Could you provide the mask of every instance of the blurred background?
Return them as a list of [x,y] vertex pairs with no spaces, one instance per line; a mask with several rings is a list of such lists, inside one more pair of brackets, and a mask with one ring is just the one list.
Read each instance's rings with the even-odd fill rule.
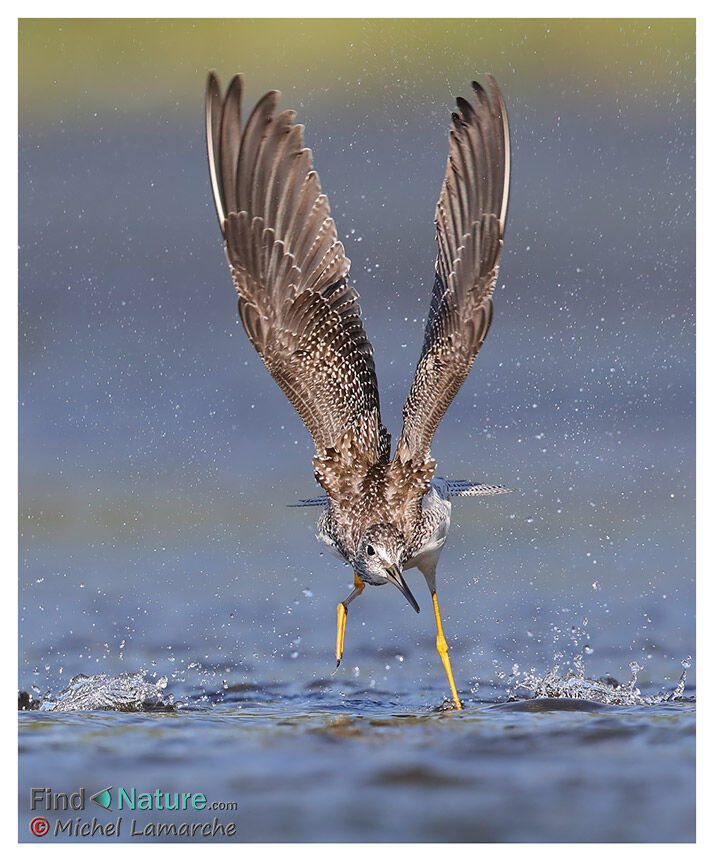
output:
[[[343,20],[21,21],[19,29],[20,517],[20,688],[57,691],[76,672],[147,670],[209,692],[229,683],[325,678],[334,667],[335,605],[349,592],[352,572],[321,552],[313,537],[316,511],[285,506],[315,493],[309,435],[256,356],[240,325],[209,189],[202,120],[206,71],[216,69],[224,84],[238,70],[246,76],[247,108],[269,88],[281,89],[283,107],[296,108],[350,260],[376,362],[385,422],[395,435],[419,350],[433,278],[433,211],[445,168],[450,109],[474,79],[493,72],[505,95],[512,127],[513,173],[510,212],[491,332],[470,376],[439,429],[432,451],[444,476],[504,483],[518,493],[455,503],[450,537],[439,567],[441,605],[459,686],[479,696],[503,696],[513,667],[543,671],[584,651],[589,673],[628,678],[630,661],[641,663],[641,681],[669,687],[694,649],[694,558],[695,66],[693,21]],[[416,616],[395,589],[371,589],[350,608],[344,664],[330,685],[351,677],[395,692],[442,681],[430,612]],[[426,588],[415,570],[409,583],[426,609]]]

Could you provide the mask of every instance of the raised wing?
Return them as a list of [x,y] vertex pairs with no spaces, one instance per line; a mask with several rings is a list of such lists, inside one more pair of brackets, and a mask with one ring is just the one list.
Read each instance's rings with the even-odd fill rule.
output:
[[[411,469],[429,462],[429,449],[438,424],[464,381],[488,332],[493,310],[491,297],[495,285],[505,225],[509,189],[510,149],[507,117],[502,95],[494,79],[488,75],[488,93],[476,82],[472,83],[475,106],[461,97],[457,99],[458,111],[453,113],[446,175],[436,209],[435,219],[438,250],[435,281],[422,350],[411,389],[403,410],[404,425],[395,453],[395,468],[411,462]],[[425,480],[433,470],[433,466],[424,473]]]
[[257,104],[244,129],[241,122],[242,76],[234,76],[223,99],[218,81],[212,72],[207,80],[206,121],[209,168],[215,204],[233,279],[239,295],[239,311],[245,330],[267,368],[299,413],[315,443],[318,480],[322,480],[318,461],[343,456],[348,449],[366,465],[389,456],[389,438],[381,424],[377,383],[371,347],[364,330],[356,291],[346,283],[349,265],[312,163],[312,152],[303,146],[303,126],[293,124],[294,111],[275,112],[279,93],[271,90]]

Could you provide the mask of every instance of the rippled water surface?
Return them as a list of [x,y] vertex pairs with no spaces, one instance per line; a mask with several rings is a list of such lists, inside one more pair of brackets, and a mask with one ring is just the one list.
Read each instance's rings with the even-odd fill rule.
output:
[[[37,701],[56,703],[74,675],[137,673],[174,700],[173,709],[143,712],[20,712],[20,839],[33,841],[29,788],[192,792],[239,807],[216,815],[236,822],[238,841],[692,841],[694,832],[695,653],[694,522],[694,56],[668,22],[614,25],[597,45],[586,42],[594,23],[504,22],[486,38],[478,24],[455,23],[445,44],[411,24],[388,39],[367,23],[342,43],[301,24],[301,39],[284,32],[289,51],[264,55],[258,25],[227,25],[197,47],[202,25],[129,24],[132,39],[65,49],[74,25],[53,28],[22,61],[20,128],[20,525],[19,688]],[[423,612],[416,615],[394,588],[370,588],[350,606],[344,662],[334,675],[335,607],[351,590],[352,572],[322,554],[314,538],[315,510],[286,507],[315,493],[309,437],[277,386],[270,380],[240,327],[208,187],[202,126],[204,70],[218,64],[223,80],[239,68],[247,74],[248,100],[280,86],[284,107],[296,107],[347,252],[375,354],[385,424],[395,433],[420,347],[434,266],[433,209],[443,177],[449,109],[475,73],[494,71],[508,103],[513,140],[513,187],[493,323],[476,365],[434,438],[437,475],[511,486],[510,495],[456,501],[438,572],[439,599],[464,712],[437,711],[448,688],[436,649],[428,592],[417,570],[406,575]],[[87,803],[83,819],[124,817],[123,840],[132,815]],[[508,700],[535,694],[562,702],[541,713]],[[621,705],[572,699],[572,693],[617,690]],[[324,67],[322,48],[330,44],[352,63],[347,70]],[[682,697],[666,702],[679,683],[683,661],[691,663]],[[172,55],[147,72],[146,62],[168,44]],[[474,30],[458,53],[450,46],[465,27]],[[161,821],[155,812],[136,812],[138,822]],[[303,65],[294,55],[306,45],[315,47]],[[122,73],[109,93],[103,74]],[[185,820],[212,820],[205,809]]]
[[[238,801],[236,812],[172,814],[176,820],[218,820],[238,823],[237,839],[248,841],[690,841],[693,837],[694,706],[691,700],[641,707],[590,706],[595,709],[524,712],[522,703],[505,705],[477,699],[466,701],[464,712],[434,712],[429,701],[440,698],[436,690],[397,699],[386,689],[359,689],[357,684],[343,685],[339,693],[328,683],[228,690],[219,702],[166,713],[125,714],[100,712],[67,714],[26,713],[21,719],[24,783],[71,787],[86,785],[91,793],[107,786],[135,786],[142,791],[202,791],[210,801]],[[126,841],[151,838],[128,835],[132,817],[137,831],[162,817],[155,812],[123,813]],[[120,814],[95,808],[79,815],[111,822]],[[23,839],[31,813],[24,812],[19,826]],[[564,700],[547,700],[546,708],[557,708]],[[67,818],[54,812],[47,819]]]

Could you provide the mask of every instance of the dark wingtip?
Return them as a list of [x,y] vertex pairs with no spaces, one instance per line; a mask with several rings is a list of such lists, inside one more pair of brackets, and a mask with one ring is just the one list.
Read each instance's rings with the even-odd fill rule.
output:
[[473,112],[473,109],[471,105],[467,100],[460,96],[456,97],[456,103],[459,110],[465,117],[469,112]]
[[206,100],[208,104],[215,93],[220,100],[220,94],[221,90],[220,86],[220,82],[215,71],[210,69],[207,76],[206,89]]
[[226,93],[225,101],[228,102],[232,97],[239,98],[242,93],[243,81],[243,75],[239,73],[234,75],[229,84]]
[[[486,92],[483,86],[479,82],[474,80],[470,83],[474,92],[478,96],[485,96]],[[487,77],[491,77],[488,74]]]

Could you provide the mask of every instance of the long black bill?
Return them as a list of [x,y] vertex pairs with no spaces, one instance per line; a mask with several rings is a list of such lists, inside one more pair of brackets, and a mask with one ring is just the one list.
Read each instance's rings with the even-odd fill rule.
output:
[[386,578],[395,585],[405,597],[416,613],[420,613],[420,608],[416,600],[407,585],[403,577],[401,572],[397,566],[393,565],[392,567],[385,569]]

